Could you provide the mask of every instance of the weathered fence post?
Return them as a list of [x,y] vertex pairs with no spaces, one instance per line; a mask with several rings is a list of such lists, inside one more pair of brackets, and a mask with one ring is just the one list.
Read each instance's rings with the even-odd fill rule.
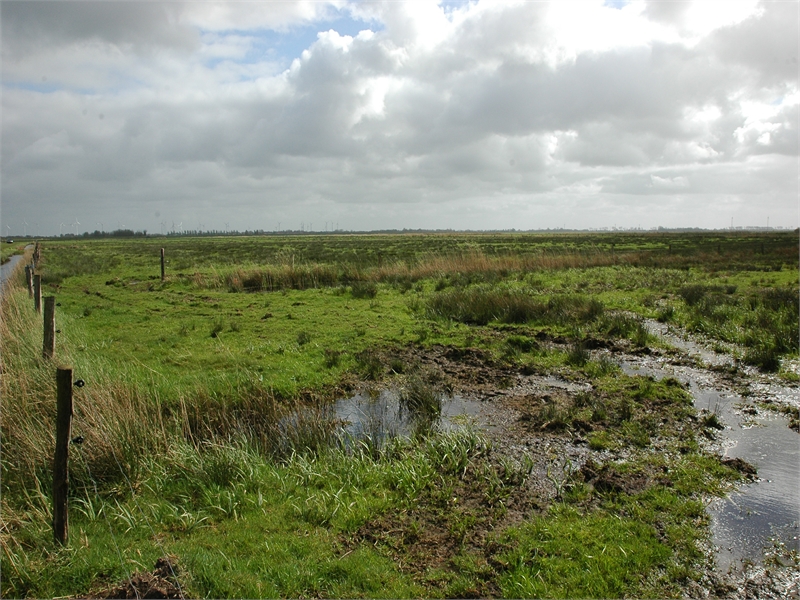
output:
[[29,298],[33,298],[33,270],[30,265],[26,265],[25,268],[26,282],[29,294]]
[[55,348],[55,296],[49,296],[44,298],[44,321],[43,344],[43,358],[50,359],[53,357]]
[[161,267],[161,280],[164,281],[165,279],[165,250],[163,247],[160,249]]
[[58,368],[56,377],[57,381],[57,400],[56,441],[53,474],[53,528],[55,541],[62,545],[66,545],[68,534],[68,450],[73,409],[72,368]]
[[41,314],[41,276],[36,273],[33,277],[33,283],[34,305],[37,314]]

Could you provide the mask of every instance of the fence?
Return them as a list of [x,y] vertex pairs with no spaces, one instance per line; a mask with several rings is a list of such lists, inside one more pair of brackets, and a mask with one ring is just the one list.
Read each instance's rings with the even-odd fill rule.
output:
[[[34,309],[37,315],[41,315],[43,325],[42,344],[42,360],[55,368],[56,394],[55,443],[53,458],[52,481],[52,518],[53,538],[58,546],[67,546],[69,541],[69,496],[70,492],[69,469],[71,447],[83,448],[84,438],[80,435],[73,437],[72,431],[74,390],[84,386],[84,381],[80,379],[73,380],[73,369],[69,366],[57,365],[56,336],[61,331],[56,329],[56,297],[52,295],[42,296],[42,274],[38,272],[41,267],[42,249],[40,244],[36,243],[32,252],[24,254],[25,259],[13,267],[9,275],[9,280],[18,275],[23,262],[29,262],[24,265],[25,281],[29,300],[33,300]],[[140,597],[128,566],[122,558],[122,553],[116,541],[111,522],[104,512],[121,564],[128,575],[129,597]],[[86,471],[97,493],[97,484],[81,451],[74,451]],[[118,458],[114,453],[115,460],[135,499],[133,487]],[[168,559],[168,564],[181,598],[183,594],[172,565]],[[154,539],[158,540],[146,514],[139,508],[144,520],[150,528]],[[161,254],[161,269],[164,276],[164,253],[162,249]]]

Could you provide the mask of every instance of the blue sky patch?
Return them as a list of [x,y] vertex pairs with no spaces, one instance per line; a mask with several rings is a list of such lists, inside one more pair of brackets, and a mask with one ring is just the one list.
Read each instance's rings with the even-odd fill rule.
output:
[[294,59],[299,58],[304,50],[308,49],[317,39],[318,33],[333,30],[340,34],[355,37],[360,31],[368,29],[376,32],[384,28],[378,21],[366,22],[342,15],[334,19],[324,20],[302,26],[295,26],[285,31],[279,31],[267,29],[251,30],[231,30],[220,32],[200,32],[205,35],[222,38],[228,35],[236,35],[248,38],[252,45],[247,53],[242,57],[235,58],[227,57],[216,57],[206,61],[206,67],[213,68],[221,62],[229,61],[239,64],[251,64],[266,61],[274,62],[282,70],[288,68]]

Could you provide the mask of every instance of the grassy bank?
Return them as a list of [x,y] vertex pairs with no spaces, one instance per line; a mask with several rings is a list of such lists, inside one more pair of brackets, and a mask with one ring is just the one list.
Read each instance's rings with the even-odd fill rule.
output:
[[[57,295],[58,362],[71,364],[86,386],[76,390],[74,432],[84,443],[72,446],[70,545],[55,547],[49,528],[54,384],[53,365],[41,359],[41,321],[21,288],[4,295],[2,307],[2,543],[3,596],[57,596],[103,591],[151,570],[160,556],[174,556],[165,581],[188,596],[237,597],[311,596],[677,596],[708,567],[702,548],[709,532],[701,498],[723,493],[742,476],[699,448],[698,435],[713,436],[713,425],[695,417],[688,392],[676,381],[623,376],[611,360],[592,358],[590,348],[643,349],[657,347],[640,318],[660,318],[773,357],[748,361],[776,371],[784,357],[797,356],[796,320],[797,240],[794,236],[347,236],[47,241],[42,250],[45,293]],[[435,415],[441,394],[506,388],[519,374],[556,376],[587,385],[590,391],[518,400],[524,426],[555,448],[585,443],[589,457],[576,464],[534,449],[510,457],[473,427],[441,432],[432,418],[412,437],[381,445],[368,438],[343,439],[330,404],[361,386],[400,388],[407,409]],[[166,282],[158,277],[158,249],[164,246],[169,260]]]
[[35,240],[17,240],[12,243],[8,243],[6,238],[0,240],[0,261],[3,265],[9,260],[11,256],[24,254],[26,246],[35,242]]

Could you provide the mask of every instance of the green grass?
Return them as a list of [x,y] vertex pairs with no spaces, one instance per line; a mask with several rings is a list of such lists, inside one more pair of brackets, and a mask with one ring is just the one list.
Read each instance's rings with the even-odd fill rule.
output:
[[14,255],[23,254],[27,242],[8,244],[4,238],[0,243],[3,243],[0,247],[0,262],[4,264]]
[[613,514],[601,513],[585,515],[569,507],[557,506],[546,515],[535,519],[510,535],[508,540],[515,548],[502,558],[508,563],[508,572],[501,577],[500,586],[505,597],[589,598],[617,598],[639,589],[642,583],[642,575],[663,564],[670,556],[670,549],[659,541],[654,529],[631,519],[622,519]]
[[[796,339],[785,334],[796,324],[797,234],[711,234],[286,236],[50,240],[42,243],[44,294],[57,297],[57,361],[70,364],[87,385],[76,391],[73,431],[86,441],[72,450],[71,542],[68,548],[55,547],[49,527],[53,367],[41,359],[41,322],[20,287],[4,295],[2,329],[3,477],[0,540],[3,596],[66,596],[125,580],[132,571],[151,570],[159,555],[176,554],[186,595],[216,597],[330,596],[349,597],[490,596],[602,597],[675,595],[703,569],[697,546],[708,534],[700,496],[723,493],[739,475],[698,450],[690,396],[677,381],[624,376],[610,359],[592,359],[589,347],[639,349],[659,343],[643,328],[642,317],[656,318],[744,347],[744,358],[768,370],[797,353]],[[528,467],[506,463],[474,431],[443,433],[421,427],[413,439],[376,448],[366,441],[337,439],[329,404],[362,383],[398,388],[406,409],[435,417],[449,382],[436,370],[406,358],[442,350],[477,353],[511,380],[518,373],[551,374],[592,385],[592,391],[555,397],[525,417],[545,435],[584,436],[593,452],[626,450],[626,459],[603,471],[610,481],[649,481],[642,487],[617,489],[567,473],[548,481],[558,488],[555,500],[530,506],[514,521],[507,508],[524,496]],[[167,279],[159,280],[159,248],[166,247]],[[441,536],[426,547],[425,530]],[[429,548],[447,548],[443,559]]]

